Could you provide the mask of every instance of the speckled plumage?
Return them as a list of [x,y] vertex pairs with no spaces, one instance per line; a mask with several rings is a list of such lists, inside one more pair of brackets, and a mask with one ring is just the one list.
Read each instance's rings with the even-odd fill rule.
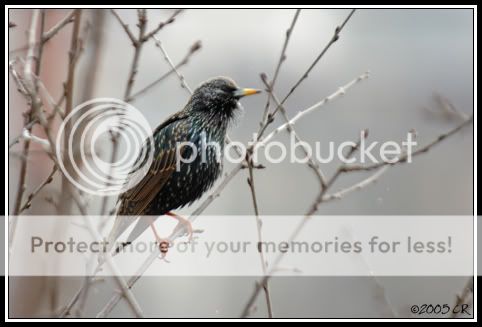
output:
[[[142,215],[152,215],[159,216],[189,204],[200,198],[213,184],[222,172],[222,156],[227,129],[237,109],[237,103],[240,97],[237,92],[241,91],[232,80],[222,77],[217,77],[205,82],[196,89],[184,108],[171,116],[154,130],[153,136],[155,148],[154,159],[148,173],[137,185],[120,195],[119,199],[120,203],[115,224],[109,237],[109,241],[114,241],[132,222],[135,217]],[[178,145],[183,142],[189,142],[197,147],[197,155],[192,163],[182,163],[178,170],[176,154]],[[131,242],[149,226],[149,221],[140,219],[138,223],[129,236],[127,242]],[[192,151],[191,147],[187,146],[181,149],[182,158],[190,158]],[[217,152],[215,147],[208,145],[205,149],[206,157],[201,156],[202,146],[212,142],[218,144],[221,151]]]

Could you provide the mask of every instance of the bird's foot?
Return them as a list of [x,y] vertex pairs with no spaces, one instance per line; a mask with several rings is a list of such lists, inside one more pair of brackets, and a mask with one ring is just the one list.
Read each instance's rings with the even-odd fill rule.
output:
[[193,239],[193,230],[191,222],[187,219],[183,217],[172,212],[169,212],[165,214],[175,219],[184,227],[187,232],[188,236],[188,242],[191,242]]
[[167,254],[170,246],[171,246],[171,242],[167,239],[157,239],[157,243],[159,248],[159,250],[161,253],[161,255],[159,257],[160,260],[164,260],[168,263],[171,262],[167,260],[166,257]]
[[171,246],[171,242],[167,239],[165,238],[161,238],[158,233],[153,222],[151,222],[150,225],[156,239],[156,242],[159,248],[159,250],[161,254],[159,257],[159,259],[169,262],[165,257],[166,257],[168,251],[170,246]]

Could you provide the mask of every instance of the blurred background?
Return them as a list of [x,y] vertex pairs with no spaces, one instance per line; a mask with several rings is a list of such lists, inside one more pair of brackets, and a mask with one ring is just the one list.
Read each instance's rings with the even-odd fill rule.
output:
[[[448,99],[460,112],[470,115],[473,110],[473,10],[452,9],[440,10],[377,10],[359,9],[347,24],[340,37],[285,105],[290,116],[320,100],[369,69],[371,77],[349,90],[345,96],[297,123],[297,133],[308,143],[333,141],[337,143],[357,139],[361,129],[369,128],[371,141],[403,140],[409,130],[416,130],[418,144],[425,144],[460,123],[460,117],[444,116],[436,99]],[[191,9],[178,14],[175,22],[163,28],[157,35],[174,63],[180,62],[194,43],[199,40],[202,46],[180,70],[191,88],[211,77],[220,75],[229,76],[243,87],[264,88],[258,74],[264,72],[272,76],[278,60],[286,31],[296,10],[209,10]],[[342,200],[323,204],[317,213],[341,215],[473,215],[473,130],[471,126],[406,165],[401,165],[389,170],[377,183]],[[468,279],[460,277],[382,277],[376,281],[371,277],[345,277],[295,278],[279,277],[270,281],[275,317],[408,317],[410,303],[454,303]],[[145,277],[140,279],[133,290],[148,317],[233,317],[239,315],[254,287],[254,278],[165,278]],[[134,49],[125,32],[109,10],[82,10],[83,52],[79,59],[75,83],[74,105],[95,97],[123,98]],[[302,215],[312,203],[319,189],[316,178],[306,165],[285,163],[271,164],[261,160],[268,168],[254,171],[260,212],[266,215]],[[320,52],[350,11],[345,9],[303,9],[292,35],[275,89],[280,98],[285,95]],[[82,282],[82,278],[10,278],[10,317],[51,317],[71,298]],[[174,74],[131,103],[143,113],[154,128],[169,115],[183,107],[189,96]],[[40,77],[54,99],[60,98],[66,74],[72,24],[68,24],[45,46]],[[247,171],[242,171],[206,210],[204,214],[243,215],[253,214],[251,195],[246,181]],[[134,93],[170,70],[155,42],[149,41],[143,47],[134,86]],[[230,132],[231,139],[247,143],[258,128],[267,96],[263,94],[242,100],[245,111]],[[9,20],[17,25],[9,30],[9,60],[25,57],[26,33],[30,24],[31,10],[9,10]],[[28,160],[27,194],[44,180],[51,170],[51,163],[38,145],[33,144]],[[21,134],[26,105],[9,75],[9,139]],[[113,284],[108,279],[93,288],[82,310],[83,316],[92,318],[111,296]],[[56,177],[42,192],[25,214],[56,214],[56,209],[44,197],[60,197],[60,178]],[[20,144],[9,152],[9,195],[15,194],[18,186]],[[149,31],[172,15],[172,9],[152,9],[147,12]],[[137,12],[125,9],[116,11],[137,36]],[[69,11],[48,9],[46,13],[46,26],[52,26],[66,15]],[[341,178],[333,188],[338,189],[367,177],[363,172]],[[122,302],[111,313],[110,317],[128,317],[132,314]],[[264,297],[259,296],[254,317],[266,317]],[[101,199],[90,200],[89,212],[98,213]],[[339,163],[335,162],[321,166],[327,175],[331,174]],[[109,158],[110,142],[98,149],[102,157]],[[187,215],[195,208],[195,204],[178,212]],[[288,144],[289,138],[285,132],[277,138]],[[271,128],[284,122],[278,116]],[[15,196],[9,196],[9,208],[13,206]],[[32,134],[42,135],[41,130],[35,127]],[[225,172],[234,165],[226,163]],[[116,201],[112,197],[109,207]]]

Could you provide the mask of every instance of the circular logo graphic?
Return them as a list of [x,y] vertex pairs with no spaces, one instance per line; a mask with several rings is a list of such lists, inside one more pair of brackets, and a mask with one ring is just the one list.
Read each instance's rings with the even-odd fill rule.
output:
[[[124,192],[139,183],[149,170],[153,159],[154,145],[151,127],[141,112],[131,105],[118,99],[108,98],[97,98],[83,103],[76,107],[72,111],[63,121],[59,129],[56,141],[56,155],[60,168],[71,183],[82,191],[92,194],[106,196],[117,195]],[[109,149],[101,159],[98,149]]]

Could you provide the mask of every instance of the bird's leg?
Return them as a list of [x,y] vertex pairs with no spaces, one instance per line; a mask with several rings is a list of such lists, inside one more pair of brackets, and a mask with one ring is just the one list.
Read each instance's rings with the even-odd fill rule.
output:
[[172,212],[168,212],[165,214],[175,219],[186,228],[188,234],[189,242],[191,242],[193,238],[193,230],[191,222],[187,219],[183,217]]
[[159,247],[160,253],[161,251],[161,255],[160,259],[162,259],[168,262],[165,258],[166,255],[170,246],[170,242],[169,240],[165,238],[161,238],[158,233],[155,227],[154,222],[155,221],[151,220],[150,225],[151,229],[152,229]]

